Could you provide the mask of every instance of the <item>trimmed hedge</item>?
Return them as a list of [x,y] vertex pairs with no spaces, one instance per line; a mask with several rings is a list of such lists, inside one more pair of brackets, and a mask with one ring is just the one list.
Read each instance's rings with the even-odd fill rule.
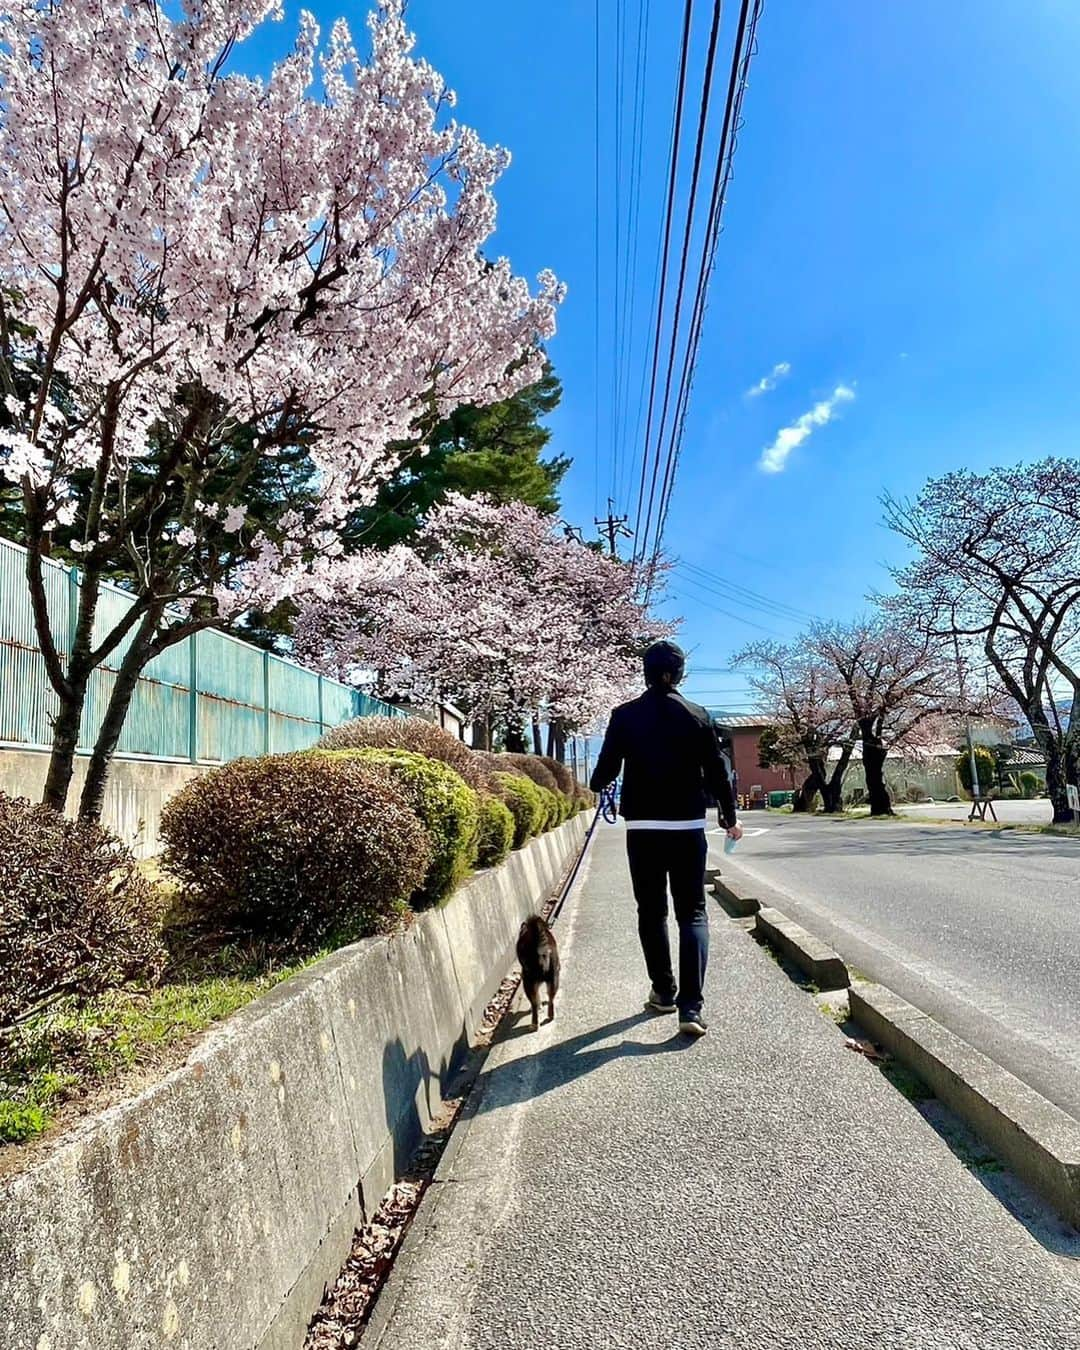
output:
[[516,770],[530,779],[540,787],[556,793],[560,790],[558,779],[541,757],[529,754],[507,753],[502,757]]
[[431,841],[431,857],[424,880],[414,891],[411,902],[415,909],[437,904],[447,897],[464,878],[477,859],[480,812],[478,794],[447,764],[410,751],[372,748],[358,751],[322,751],[315,754],[355,757],[387,773],[421,821]]
[[539,756],[539,761],[550,773],[554,777],[557,789],[560,793],[568,798],[573,798],[577,782],[569,766],[549,756]]
[[405,795],[380,770],[356,756],[306,752],[235,760],[190,782],[164,807],[161,829],[166,845],[164,865],[185,884],[195,916],[235,925],[247,932],[299,946],[313,946],[327,939],[346,941],[392,928],[405,908],[405,900],[423,883],[432,855],[432,844]]
[[528,777],[512,772],[502,772],[494,774],[495,789],[514,817],[514,848],[521,848],[532,838],[544,831],[547,814],[547,807],[539,788]]
[[9,1025],[59,997],[69,995],[82,1000],[134,978],[155,978],[165,958],[160,939],[161,907],[155,889],[140,872],[133,856],[113,835],[100,826],[69,821],[50,808],[0,793],[0,1027]]
[[545,814],[543,828],[545,832],[554,829],[566,818],[564,814],[564,803],[567,808],[569,803],[560,792],[540,787],[539,791],[544,805]]
[[478,865],[482,867],[493,867],[504,861],[514,844],[515,832],[515,817],[506,803],[488,791],[479,796],[480,821],[477,856]]
[[473,790],[482,791],[488,787],[489,771],[480,756],[435,723],[417,717],[395,718],[373,716],[353,719],[338,726],[326,733],[318,743],[318,748],[332,750],[352,750],[375,749],[404,750],[449,764]]

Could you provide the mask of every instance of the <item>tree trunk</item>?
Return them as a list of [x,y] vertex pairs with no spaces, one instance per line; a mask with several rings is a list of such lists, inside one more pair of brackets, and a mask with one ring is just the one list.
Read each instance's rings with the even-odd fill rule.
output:
[[1067,792],[1067,768],[1066,761],[1056,737],[1048,732],[1045,742],[1041,745],[1046,761],[1047,787],[1053,809],[1053,824],[1068,824],[1073,822],[1074,816],[1068,805]]
[[842,796],[843,782],[850,760],[853,748],[852,742],[848,742],[843,746],[839,759],[836,763],[828,784],[828,800],[830,804],[825,806],[825,810],[831,813],[839,813],[843,810]]
[[560,763],[565,763],[566,757],[566,732],[562,721],[556,720],[550,724],[549,739],[549,757],[553,757]]
[[890,794],[885,780],[884,771],[886,756],[885,746],[871,723],[860,723],[860,733],[864,771],[870,807],[871,816],[893,816]]
[[492,730],[490,718],[483,716],[479,716],[472,722],[473,748],[484,751],[490,751],[492,746]]
[[543,755],[542,729],[538,718],[533,718],[532,724],[533,753],[539,755]]
[[[93,629],[101,581],[95,571],[87,571],[77,586],[78,600],[63,686],[52,680],[60,698],[60,711],[54,722],[50,759],[42,803],[59,812],[65,809],[72,779],[91,669]],[[35,624],[39,648],[43,653],[52,643],[47,606],[35,610]],[[30,569],[30,557],[28,553],[28,573]]]
[[80,800],[79,820],[97,823],[101,817],[108,774],[139,678],[152,656],[154,640],[161,617],[161,611],[155,608],[147,611],[134,636],[119,669],[94,746]]
[[818,782],[814,774],[810,773],[799,788],[795,790],[792,803],[793,813],[807,813],[813,811],[816,798],[819,794]]
[[827,814],[835,814],[840,812],[842,808],[842,782],[833,775],[829,780],[825,782],[821,790],[822,802],[822,809]]
[[64,811],[73,775],[86,693],[86,680],[77,685],[73,685],[71,697],[61,699],[60,710],[53,724],[52,745],[47,775],[41,802],[59,813]]
[[528,748],[527,742],[521,725],[511,724],[506,728],[505,741],[506,750],[511,753],[526,753]]

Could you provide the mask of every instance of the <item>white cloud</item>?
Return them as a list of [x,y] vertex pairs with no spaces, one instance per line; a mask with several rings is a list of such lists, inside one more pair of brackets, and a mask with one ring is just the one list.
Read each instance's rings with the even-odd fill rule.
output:
[[790,373],[791,366],[788,361],[776,363],[769,375],[761,378],[756,385],[747,390],[746,397],[755,397],[774,389],[779,381]]
[[758,465],[765,473],[782,473],[792,451],[807,439],[815,428],[825,425],[832,420],[838,405],[856,398],[854,389],[845,385],[839,385],[828,398],[817,403],[813,408],[779,431],[773,443],[763,451]]

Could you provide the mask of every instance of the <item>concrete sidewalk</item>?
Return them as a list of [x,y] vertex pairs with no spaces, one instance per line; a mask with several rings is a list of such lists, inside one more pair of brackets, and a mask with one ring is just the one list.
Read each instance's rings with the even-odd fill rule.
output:
[[647,1018],[639,1011],[646,991],[619,828],[600,831],[558,929],[565,969],[558,1019],[533,1036],[520,1022],[495,1048],[376,1312],[367,1340],[385,1350],[586,1348],[799,1347],[803,1350],[1019,1350],[1073,1350],[1080,1341],[1080,1289],[1075,1272],[1038,1244],[870,1063],[844,1049],[841,1037],[743,932],[714,909],[705,1039],[692,1044],[678,1036],[674,1018]]

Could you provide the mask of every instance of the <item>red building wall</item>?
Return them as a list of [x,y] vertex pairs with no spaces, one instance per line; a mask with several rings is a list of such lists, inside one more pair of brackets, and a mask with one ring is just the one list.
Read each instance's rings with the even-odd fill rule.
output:
[[727,732],[732,743],[739,794],[749,793],[751,787],[760,785],[765,792],[791,789],[796,786],[791,771],[760,768],[758,761],[758,741],[764,727],[733,729]]

